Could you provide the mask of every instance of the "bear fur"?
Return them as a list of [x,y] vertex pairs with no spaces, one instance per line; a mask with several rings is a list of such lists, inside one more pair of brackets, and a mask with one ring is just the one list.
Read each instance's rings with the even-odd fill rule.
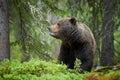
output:
[[50,27],[49,26],[50,35],[58,39],[62,40],[60,51],[60,53],[58,57],[58,60],[63,63],[66,64],[68,68],[73,69],[74,69],[74,61],[75,63],[76,58],[82,61],[81,62],[80,68],[81,68],[80,72],[87,71],[91,71],[93,65],[93,61],[95,53],[96,47],[96,43],[93,35],[90,29],[84,24],[79,22],[74,18],[65,18],[67,19],[63,19],[59,21],[55,24]]

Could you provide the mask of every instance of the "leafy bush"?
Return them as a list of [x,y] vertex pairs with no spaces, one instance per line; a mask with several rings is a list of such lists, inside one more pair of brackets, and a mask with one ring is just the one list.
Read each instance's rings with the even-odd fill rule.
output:
[[16,60],[8,61],[10,60],[3,60],[5,61],[1,62],[0,69],[0,80],[120,80],[120,71],[119,69],[115,71],[111,70],[106,71],[104,72],[94,72],[82,74],[79,74],[76,70],[72,70],[66,69],[68,68],[64,65],[59,64],[55,61],[45,61],[37,60],[33,59],[35,60],[31,60],[28,62],[21,63],[20,61]]
[[85,80],[120,80],[120,70],[114,70],[116,71],[112,70],[107,70],[109,71],[104,72],[106,71],[100,72],[96,72],[90,73],[90,74],[86,76]]
[[12,61],[6,60],[2,62],[0,66],[0,80],[84,80],[84,75],[78,75],[80,74],[76,72],[73,70],[68,70],[65,65],[61,65],[56,63],[57,62],[49,62],[37,60],[31,60],[28,62],[26,62],[22,63],[16,60]]

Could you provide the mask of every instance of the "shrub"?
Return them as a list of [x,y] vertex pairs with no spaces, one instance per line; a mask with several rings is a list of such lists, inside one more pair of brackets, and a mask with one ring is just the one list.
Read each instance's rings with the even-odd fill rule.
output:
[[84,80],[84,75],[79,75],[79,73],[73,70],[68,70],[66,66],[64,65],[57,64],[56,62],[49,62],[37,60],[31,60],[28,62],[26,62],[22,63],[16,60],[8,61],[10,60],[5,60],[1,63],[0,68],[0,80]]

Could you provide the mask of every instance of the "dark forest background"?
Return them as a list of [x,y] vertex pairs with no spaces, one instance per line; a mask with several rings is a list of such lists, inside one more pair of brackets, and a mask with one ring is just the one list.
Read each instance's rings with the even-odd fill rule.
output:
[[100,66],[98,65],[104,66],[108,66],[120,64],[120,0],[0,0],[0,61],[1,61],[6,58],[11,59],[17,59],[23,62],[23,61],[27,61],[34,58],[37,58],[41,60],[47,60],[56,59],[59,52],[60,40],[57,40],[49,36],[49,31],[48,33],[47,27],[53,24],[60,19],[68,17],[76,17],[78,21],[84,23],[89,26],[93,33],[94,34],[97,45],[97,49],[95,62],[95,66]]

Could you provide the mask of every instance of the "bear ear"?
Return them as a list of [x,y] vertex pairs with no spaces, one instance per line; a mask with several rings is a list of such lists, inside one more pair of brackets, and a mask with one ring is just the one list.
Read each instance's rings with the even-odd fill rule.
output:
[[71,24],[76,25],[76,17],[75,19],[74,17],[70,19]]

